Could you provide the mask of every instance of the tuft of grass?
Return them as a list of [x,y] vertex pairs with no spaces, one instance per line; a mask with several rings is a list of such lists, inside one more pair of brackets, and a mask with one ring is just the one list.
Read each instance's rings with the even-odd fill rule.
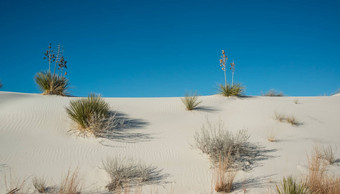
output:
[[220,192],[230,193],[233,189],[233,184],[237,171],[234,170],[230,171],[226,171],[230,168],[229,166],[231,161],[229,161],[230,155],[231,152],[230,151],[227,157],[220,157],[219,160],[217,169],[215,171],[216,180],[215,185],[215,191]]
[[295,99],[294,102],[295,104],[299,104],[299,99]]
[[276,97],[281,97],[285,95],[281,92],[279,92],[273,89],[270,90],[266,93],[261,95],[265,96]]
[[38,72],[35,77],[35,81],[39,87],[39,88],[43,93],[43,95],[59,95],[64,96],[68,94],[67,92],[69,84],[69,81],[65,77],[56,75],[53,76],[51,73],[47,72]]
[[33,185],[36,190],[40,193],[46,193],[48,190],[48,186],[47,188],[45,179],[41,178],[34,177],[32,180]]
[[294,178],[290,176],[287,178],[284,177],[280,185],[276,185],[276,192],[279,194],[308,194],[310,193],[307,187],[304,183],[298,183]]
[[198,96],[195,94],[191,94],[193,95],[186,94],[185,97],[181,98],[181,100],[185,106],[187,110],[189,110],[190,111],[195,109],[196,107],[202,102],[198,100]]
[[281,122],[286,122],[291,124],[292,125],[296,126],[300,125],[300,122],[293,116],[292,115],[290,116],[285,115],[281,114],[275,112],[274,119],[275,119]]
[[107,160],[103,162],[103,168],[108,174],[111,179],[109,183],[106,187],[110,192],[120,191],[124,190],[124,192],[128,192],[130,186],[138,185],[146,183],[150,183],[162,177],[158,174],[159,170],[155,172],[156,168],[150,165],[146,165],[141,163],[142,162],[137,162],[131,159],[112,158]]
[[79,175],[79,170],[78,168],[73,171],[73,172],[70,170],[68,170],[68,172],[64,179],[62,181],[59,190],[59,194],[80,194],[81,192],[81,187]]
[[108,117],[109,113],[109,107],[108,103],[103,100],[99,95],[91,94],[87,98],[72,100],[69,107],[66,107],[66,110],[70,119],[74,121],[78,126],[78,129],[82,132],[88,132],[93,133],[93,130],[91,130],[91,126],[92,126],[99,123],[97,123],[100,119],[104,119]]
[[210,158],[214,164],[218,163],[220,159],[225,160],[228,156],[228,161],[234,164],[239,163],[245,162],[242,157],[250,155],[251,151],[249,148],[249,141],[248,143],[249,136],[245,130],[241,130],[234,134],[230,131],[226,130],[222,122],[220,122],[216,125],[212,124],[207,120],[207,124],[202,126],[201,130],[196,132],[194,137],[195,141],[195,147],[199,148],[203,153],[208,154]]
[[240,96],[242,95],[244,91],[244,87],[240,84],[235,84],[232,86],[228,84],[225,86],[221,84],[219,88],[219,90],[220,94],[227,97],[232,96]]
[[0,82],[0,88],[4,87],[3,86],[1,79]]
[[315,147],[310,157],[308,157],[308,165],[309,169],[308,174],[305,181],[307,186],[312,193],[325,194],[333,194],[340,193],[340,178],[338,177],[332,177],[327,174],[327,167],[328,165],[323,158],[322,152],[319,147]]
[[267,136],[267,140],[270,142],[276,142],[277,141],[275,137],[275,135],[271,134]]
[[323,158],[328,161],[330,165],[334,164],[336,160],[334,154],[334,152],[332,146],[327,146],[329,147],[323,147],[322,150],[323,154]]

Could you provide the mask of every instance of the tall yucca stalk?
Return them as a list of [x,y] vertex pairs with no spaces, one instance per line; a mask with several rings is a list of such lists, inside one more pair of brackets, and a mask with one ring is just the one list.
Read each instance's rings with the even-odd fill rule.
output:
[[94,116],[95,115],[98,117],[103,118],[107,117],[109,113],[109,107],[108,103],[103,100],[99,95],[91,94],[86,98],[74,100],[70,102],[70,106],[66,108],[66,110],[69,116],[72,120],[78,124],[78,128],[81,130],[88,130],[93,122],[96,122],[91,120]]
[[233,86],[234,74],[235,69],[235,65],[234,60],[231,64],[230,62],[230,69],[232,72],[232,82],[231,86]]
[[225,82],[225,86],[227,85],[226,70],[226,66],[228,58],[225,54],[225,52],[226,51],[222,50],[222,56],[221,54],[220,64],[221,68],[224,73]]
[[[67,73],[63,74],[63,69],[67,68],[66,63],[67,65],[67,61],[64,59],[61,45],[60,44],[57,46],[57,50],[56,52],[52,49],[52,45],[50,44],[49,43],[48,49],[44,54],[44,60],[45,58],[48,62],[49,67],[48,71],[44,72],[40,72],[36,74],[35,79],[36,82],[45,95],[65,95],[66,91],[68,88],[68,81],[65,77]],[[54,70],[52,74],[51,70],[51,64],[54,63]]]

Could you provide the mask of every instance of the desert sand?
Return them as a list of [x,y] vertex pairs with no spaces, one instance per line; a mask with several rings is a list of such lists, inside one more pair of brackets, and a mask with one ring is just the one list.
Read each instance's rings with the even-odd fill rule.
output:
[[[84,193],[106,193],[105,185],[109,182],[109,177],[102,168],[102,161],[110,157],[122,157],[133,158],[155,166],[162,170],[165,178],[160,184],[143,186],[143,193],[160,193],[201,194],[214,193],[213,172],[209,158],[198,149],[194,147],[194,135],[208,119],[212,124],[222,121],[227,129],[234,132],[245,129],[251,137],[249,141],[259,145],[264,156],[261,160],[256,161],[251,169],[246,171],[238,171],[235,182],[237,187],[233,193],[243,193],[243,188],[249,193],[268,193],[282,177],[292,175],[298,178],[306,174],[307,156],[315,145],[333,146],[336,159],[340,158],[340,96],[294,97],[224,97],[219,95],[205,96],[199,97],[202,102],[198,110],[190,111],[186,110],[179,97],[167,98],[104,98],[110,105],[112,110],[116,111],[130,121],[130,126],[120,130],[118,134],[110,139],[78,136],[70,131],[72,124],[66,113],[65,108],[74,97],[46,96],[39,94],[31,94],[7,92],[0,92],[0,193],[5,193],[6,189],[4,178],[11,176],[13,180],[26,180],[27,186],[33,188],[31,179],[36,176],[45,178],[50,186],[58,185],[69,169],[79,168]],[[287,115],[293,115],[299,122],[299,126],[293,126],[288,123],[280,122],[274,119],[275,112]],[[331,165],[330,173],[340,175],[340,164]],[[275,136],[276,142],[267,141],[268,136]]]

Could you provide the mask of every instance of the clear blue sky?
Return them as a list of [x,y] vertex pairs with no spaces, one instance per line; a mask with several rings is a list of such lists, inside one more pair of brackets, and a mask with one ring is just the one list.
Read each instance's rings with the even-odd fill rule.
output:
[[[106,0],[72,0],[62,1],[42,0],[30,1],[0,0],[0,79],[4,83],[3,91],[38,93],[39,91],[33,79],[36,72],[49,68],[42,55],[50,42],[64,45],[64,55],[68,63],[68,75],[71,85],[71,94],[78,96],[86,96],[91,92],[99,93],[106,97],[150,97],[183,96],[186,91],[196,91],[202,95],[216,94],[218,83],[223,83],[224,77],[219,65],[221,49],[225,50],[230,59],[234,59],[236,64],[235,81],[246,86],[246,95],[258,95],[272,88],[282,91],[287,95],[302,96],[329,94],[337,90],[340,86],[340,1],[285,0],[279,1],[268,0],[213,1],[158,0],[152,1]],[[228,72],[229,80],[232,75]]]

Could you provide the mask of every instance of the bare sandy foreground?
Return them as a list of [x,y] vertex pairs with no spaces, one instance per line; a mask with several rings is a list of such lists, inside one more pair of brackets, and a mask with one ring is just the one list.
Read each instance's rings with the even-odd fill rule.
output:
[[[79,168],[82,182],[85,193],[104,193],[109,180],[108,176],[102,168],[102,161],[110,157],[123,157],[132,158],[157,167],[162,170],[164,177],[160,184],[143,186],[143,193],[160,193],[199,194],[214,193],[213,173],[208,156],[192,146],[194,142],[194,135],[208,119],[213,123],[223,121],[227,129],[235,132],[242,129],[246,129],[250,136],[250,141],[261,147],[262,159],[255,161],[251,169],[244,171],[238,171],[235,182],[238,189],[233,193],[243,193],[243,188],[249,193],[268,193],[282,177],[292,175],[296,177],[301,177],[306,173],[307,155],[315,145],[333,146],[336,158],[340,158],[340,96],[300,97],[260,97],[228,98],[217,95],[199,97],[202,102],[199,109],[194,111],[187,111],[179,98],[104,98],[110,104],[112,110],[116,111],[130,121],[130,125],[122,130],[115,136],[109,139],[86,137],[80,137],[70,132],[71,122],[67,116],[65,109],[72,97],[44,96],[37,94],[30,94],[6,92],[0,92],[0,193],[4,193],[6,189],[4,178],[11,175],[12,179],[25,179],[28,186],[32,187],[31,179],[36,176],[45,178],[49,185],[58,185],[69,169]],[[275,112],[287,115],[293,115],[301,123],[297,127],[274,119]],[[340,175],[340,163],[331,166],[330,172]],[[276,142],[267,141],[268,136],[275,136]]]

